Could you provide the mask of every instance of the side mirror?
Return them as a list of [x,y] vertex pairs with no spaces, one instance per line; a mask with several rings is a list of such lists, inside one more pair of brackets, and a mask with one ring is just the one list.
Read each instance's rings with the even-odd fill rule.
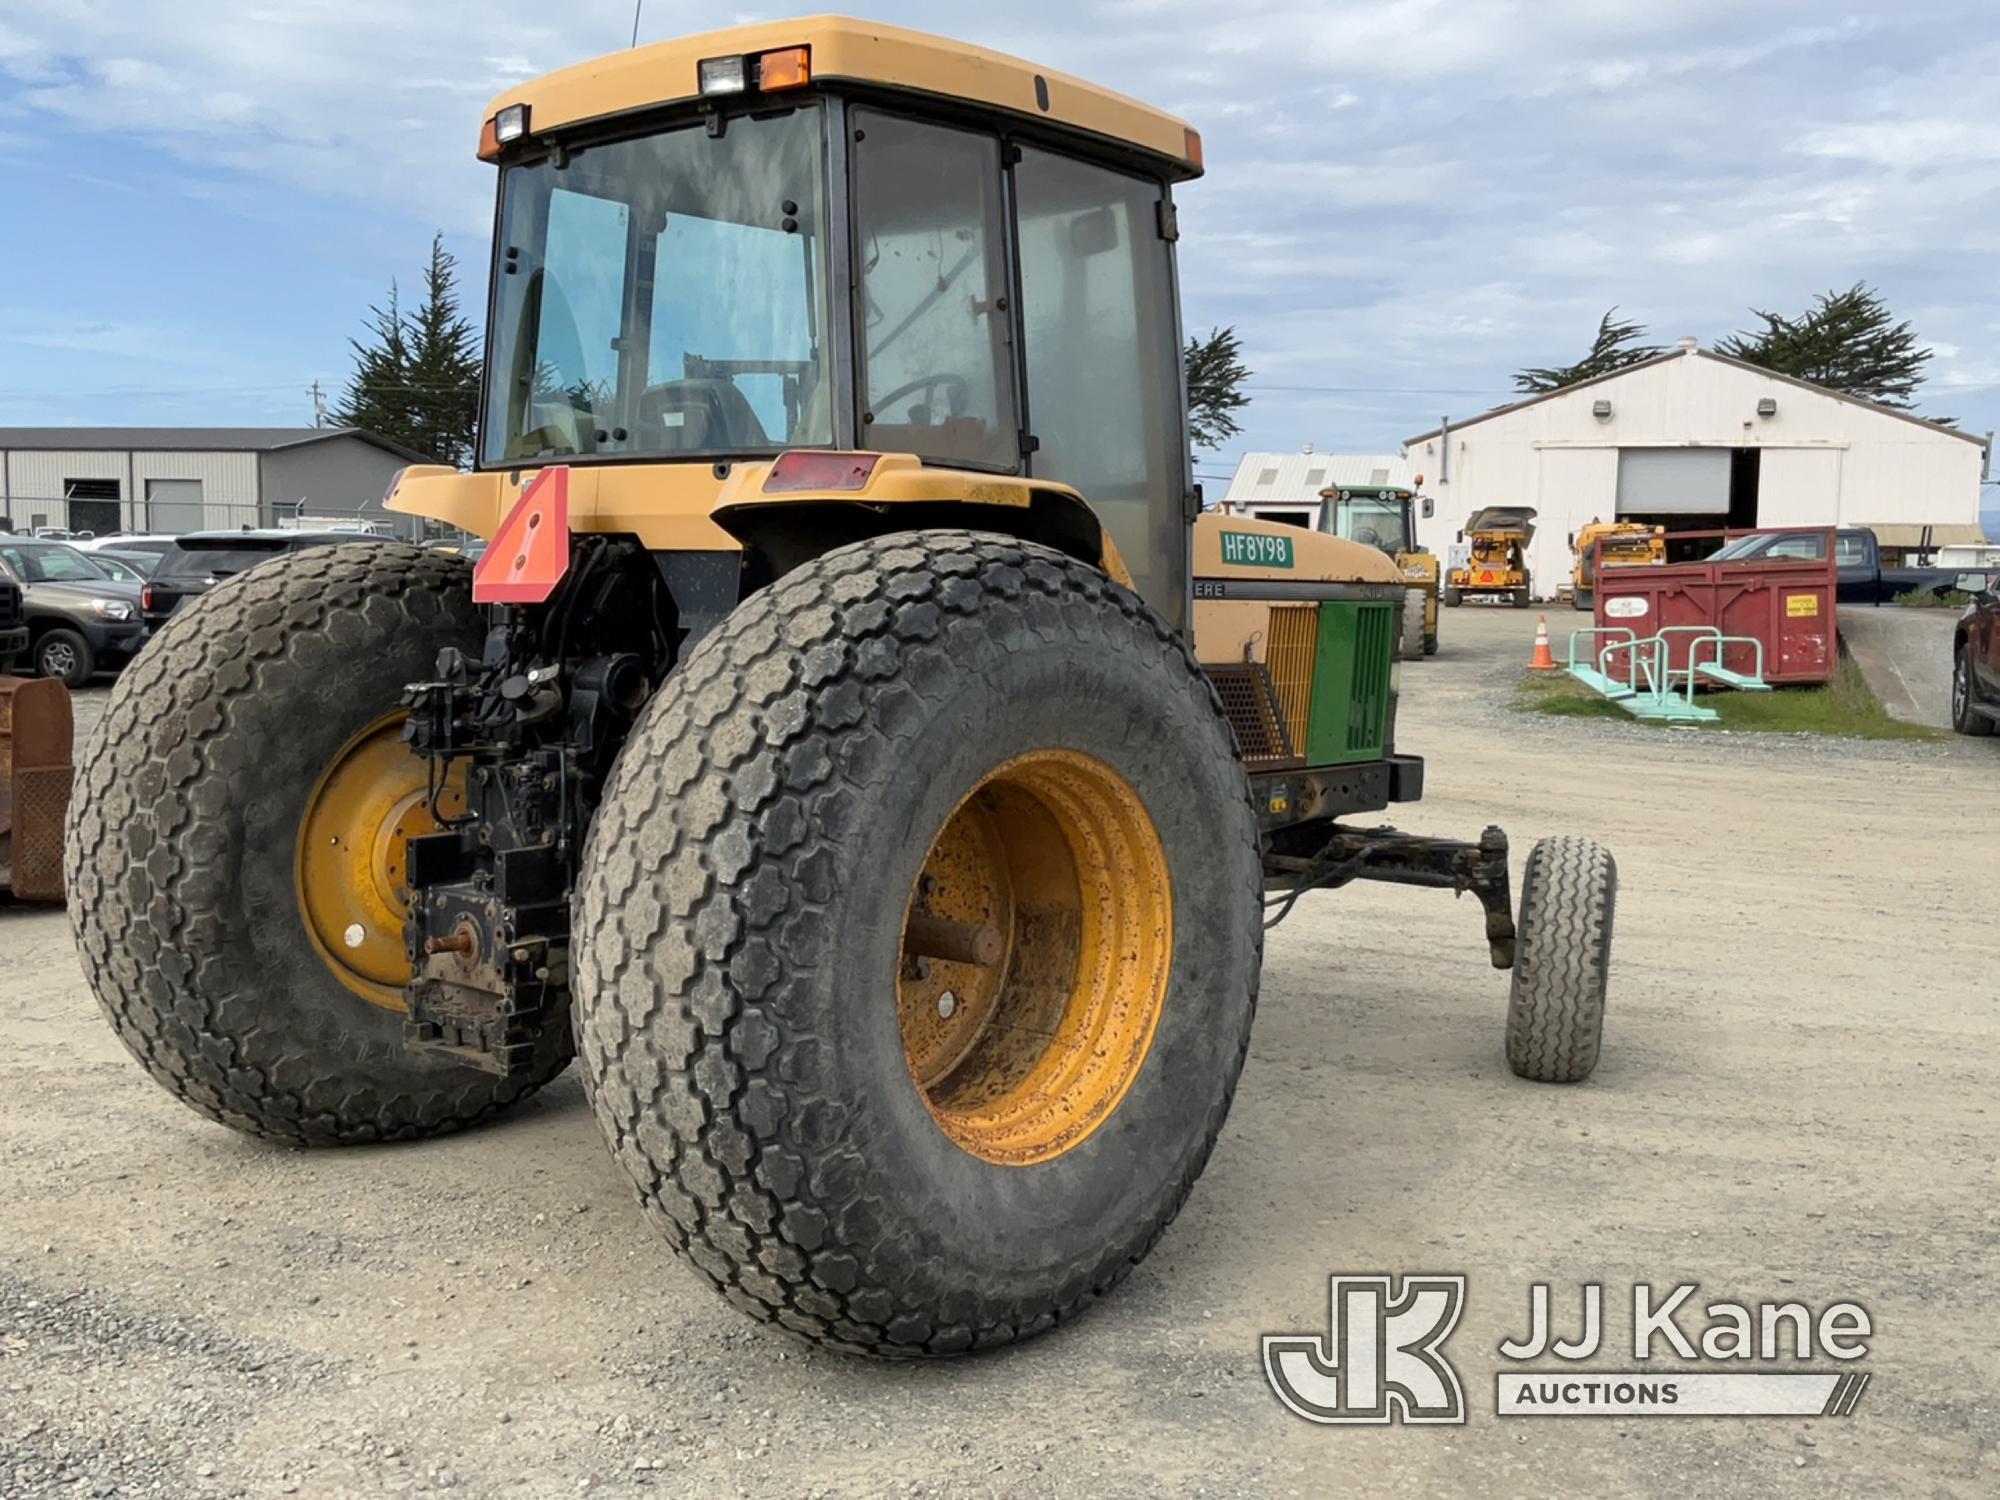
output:
[[1465,540],[1465,534],[1463,530],[1460,530],[1456,535],[1456,541],[1462,544]]
[[1572,531],[1568,534],[1567,541],[1568,547],[1573,551],[1576,549],[1577,541],[1576,533]]
[[1435,503],[1432,497],[1426,496],[1422,497],[1420,514],[1422,519],[1433,519],[1435,512]]

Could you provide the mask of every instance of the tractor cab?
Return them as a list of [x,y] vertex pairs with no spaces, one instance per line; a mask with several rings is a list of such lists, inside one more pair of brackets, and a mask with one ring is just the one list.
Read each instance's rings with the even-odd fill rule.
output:
[[[1320,524],[1321,531],[1367,545],[1395,557],[1419,552],[1414,521],[1417,498],[1414,491],[1401,486],[1344,486],[1321,492],[1324,503]],[[1427,497],[1421,501],[1424,517],[1432,515],[1432,502]]]
[[[633,514],[670,493],[674,518],[635,528],[651,548],[801,549],[761,502],[851,499],[834,521],[859,537],[888,524],[880,503],[931,492],[1004,532],[1073,534],[1070,545],[1095,563],[1113,557],[1151,604],[1184,625],[1190,472],[1180,377],[1172,186],[1201,173],[1199,138],[1183,122],[1088,84],[941,38],[817,17],[658,44],[546,76],[494,101],[480,150],[501,172],[477,475],[420,471],[406,480],[396,509],[465,509],[469,529],[490,536],[523,474],[557,464],[591,476],[592,505],[571,507],[574,530],[634,531]],[[880,455],[897,463],[816,462],[819,453]]]

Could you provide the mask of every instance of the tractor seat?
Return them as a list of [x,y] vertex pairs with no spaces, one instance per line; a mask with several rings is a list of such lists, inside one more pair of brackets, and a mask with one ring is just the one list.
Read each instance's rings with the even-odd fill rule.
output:
[[656,451],[725,451],[763,449],[772,445],[747,397],[729,380],[717,378],[688,378],[649,386],[640,397],[637,425],[646,436],[646,447]]

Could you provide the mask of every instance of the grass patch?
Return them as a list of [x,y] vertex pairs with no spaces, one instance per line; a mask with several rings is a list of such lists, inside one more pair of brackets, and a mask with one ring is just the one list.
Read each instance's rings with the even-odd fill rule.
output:
[[[1879,740],[1927,740],[1941,737],[1936,730],[1892,718],[1885,710],[1852,660],[1843,656],[1831,681],[1815,687],[1781,687],[1763,694],[1729,691],[1697,692],[1696,703],[1717,711],[1718,719],[1691,727],[1747,733],[1813,734]],[[1664,728],[1664,721],[1638,720],[1564,672],[1540,674],[1525,674],[1516,691],[1515,710],[1557,717],[1607,719]]]
[[1896,606],[1907,608],[1931,608],[1961,611],[1973,601],[1973,595],[1959,590],[1911,590],[1897,594],[1892,601]]

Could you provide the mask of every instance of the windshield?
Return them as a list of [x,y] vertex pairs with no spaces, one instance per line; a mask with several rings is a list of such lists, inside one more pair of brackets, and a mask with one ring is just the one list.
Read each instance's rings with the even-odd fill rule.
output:
[[826,377],[823,156],[820,111],[808,105],[775,116],[730,118],[719,136],[698,122],[632,140],[595,145],[505,171],[482,447],[485,462],[498,465],[574,457],[765,452],[832,442],[831,392]]
[[1783,560],[1823,560],[1825,556],[1825,539],[1822,533],[1755,533],[1731,541],[1708,557],[1709,562],[1743,561],[1754,559]]
[[1410,539],[1406,531],[1403,501],[1394,498],[1348,497],[1335,500],[1328,508],[1334,523],[1331,529],[1335,535],[1394,554],[1409,550]]
[[110,576],[83,552],[64,545],[12,545],[0,545],[0,559],[14,576],[23,582],[105,581]]

